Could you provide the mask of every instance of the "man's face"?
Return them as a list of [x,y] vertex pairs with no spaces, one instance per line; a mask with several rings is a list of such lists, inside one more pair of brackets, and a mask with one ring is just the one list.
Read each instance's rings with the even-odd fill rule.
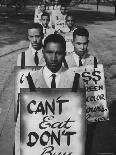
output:
[[42,12],[44,12],[46,8],[44,4],[43,5],[42,3],[40,8]]
[[42,16],[41,21],[44,28],[47,28],[50,20],[48,16]]
[[41,30],[36,28],[31,28],[33,29],[28,29],[28,38],[31,43],[32,47],[36,50],[40,49],[42,45],[43,34],[42,34]]
[[74,24],[74,18],[72,16],[68,16],[66,19],[66,23],[67,25],[70,29],[73,28]]
[[55,0],[54,3],[56,5],[58,5],[59,1],[57,0]]
[[73,41],[74,50],[77,55],[81,57],[83,57],[86,52],[87,54],[88,42],[89,42],[87,37],[85,36],[80,36],[76,35]]
[[63,61],[65,56],[65,52],[60,43],[49,42],[48,44],[47,42],[45,49],[43,51],[44,56],[46,64],[46,65],[51,72],[56,73],[61,68],[62,64]]
[[66,13],[66,8],[62,6],[60,9],[61,12],[64,16]]

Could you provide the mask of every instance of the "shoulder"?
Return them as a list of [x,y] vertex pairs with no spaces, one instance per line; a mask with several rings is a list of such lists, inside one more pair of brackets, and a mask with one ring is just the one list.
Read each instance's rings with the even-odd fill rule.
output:
[[17,66],[21,66],[21,61],[23,54],[23,52],[25,56],[25,51],[21,51],[18,55],[17,60]]
[[65,58],[66,60],[70,60],[70,62],[73,58],[73,52],[68,54],[67,54]]
[[88,53],[85,55],[85,59],[94,59],[96,57],[92,55],[89,53]]
[[70,68],[66,70],[65,69],[64,73],[67,79],[69,79],[71,81],[75,80],[74,79],[75,73],[75,69],[74,68]]
[[34,83],[41,78],[43,70],[43,67],[40,67],[39,69],[30,73],[32,78],[34,82]]
[[72,86],[77,85],[77,88],[84,88],[85,87],[83,81],[83,80],[80,73],[78,71],[77,73],[77,68],[75,67],[71,68],[69,68],[66,72],[66,77],[69,82],[72,83]]

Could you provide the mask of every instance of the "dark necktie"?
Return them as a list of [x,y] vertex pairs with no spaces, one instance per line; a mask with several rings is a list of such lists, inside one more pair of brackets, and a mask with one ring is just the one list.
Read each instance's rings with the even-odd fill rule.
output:
[[37,54],[38,54],[37,50],[35,53],[34,60],[37,67],[39,63],[39,59]]
[[52,74],[52,77],[51,88],[56,88],[56,84],[55,80],[56,76],[55,74]]
[[81,58],[79,58],[79,66],[83,66]]
[[47,34],[46,29],[45,27],[45,36]]

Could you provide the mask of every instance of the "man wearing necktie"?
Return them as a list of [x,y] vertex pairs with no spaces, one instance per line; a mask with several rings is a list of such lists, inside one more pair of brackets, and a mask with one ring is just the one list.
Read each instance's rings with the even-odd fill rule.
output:
[[[43,49],[43,54],[46,64],[45,66],[44,66],[39,70],[31,74],[32,79],[33,83],[35,86],[35,88],[72,88],[74,80],[75,74],[73,70],[69,70],[66,66],[65,58],[66,52],[66,44],[65,40],[61,35],[57,34],[52,34],[47,37],[46,38],[44,42]],[[83,87],[83,83],[82,82],[79,74],[77,72],[78,77],[77,84],[79,87]]]
[[97,61],[96,57],[93,56],[88,53],[89,36],[89,34],[88,30],[83,27],[80,27],[76,28],[73,32],[73,41],[72,41],[74,48],[74,52],[69,55],[66,56],[66,60],[69,67],[69,68],[74,67],[84,66],[89,65],[94,65],[94,61],[95,62]]
[[18,57],[17,62],[17,66],[21,66],[21,68],[25,68],[25,66],[41,66],[45,63],[42,52],[43,44],[42,45],[42,40],[44,36],[43,33],[43,29],[42,25],[41,25],[38,23],[30,23],[28,26],[28,38],[30,42],[29,47],[26,51],[19,54]]
[[49,35],[52,34],[54,34],[55,31],[56,30],[51,27],[50,18],[50,14],[46,12],[44,12],[41,16],[41,23],[43,27],[44,39]]

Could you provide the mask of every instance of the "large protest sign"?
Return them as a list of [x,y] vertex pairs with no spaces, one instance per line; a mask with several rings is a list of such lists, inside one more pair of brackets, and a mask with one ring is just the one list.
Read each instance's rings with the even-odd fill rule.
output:
[[81,66],[77,68],[71,68],[74,70],[80,73],[83,79],[86,89],[86,119],[90,122],[96,122],[103,121],[108,119],[108,110],[106,98],[105,80],[104,76],[104,72],[103,65],[98,63],[97,68],[93,68],[95,67],[91,65],[85,66]]
[[84,108],[85,98],[85,92],[80,90],[79,92],[71,92],[71,89],[38,89],[38,91],[36,92],[31,92],[23,90],[21,93],[20,108],[20,154],[23,155],[30,155],[28,154],[38,155],[84,155],[84,151],[85,131],[85,116],[83,108]]

